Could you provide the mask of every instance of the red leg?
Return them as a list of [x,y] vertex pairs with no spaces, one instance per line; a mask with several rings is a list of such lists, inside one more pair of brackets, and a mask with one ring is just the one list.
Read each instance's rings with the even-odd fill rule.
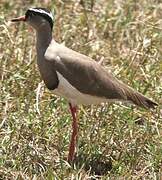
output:
[[68,158],[68,162],[70,163],[74,160],[76,145],[77,139],[78,129],[78,125],[77,121],[76,114],[77,109],[76,106],[72,106],[71,102],[70,104],[69,102],[70,109],[72,116],[73,120],[72,125],[72,131],[70,143],[69,150]]

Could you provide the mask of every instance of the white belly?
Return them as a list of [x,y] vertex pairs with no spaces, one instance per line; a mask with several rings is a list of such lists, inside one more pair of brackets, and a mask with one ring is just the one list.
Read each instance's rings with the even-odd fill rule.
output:
[[88,94],[84,94],[80,92],[67,81],[59,72],[57,72],[59,83],[58,88],[57,88],[53,91],[55,94],[65,98],[70,102],[73,104],[77,105],[78,104],[88,105],[93,104],[98,104],[102,102],[106,102],[109,100],[107,99],[98,97],[89,95]]

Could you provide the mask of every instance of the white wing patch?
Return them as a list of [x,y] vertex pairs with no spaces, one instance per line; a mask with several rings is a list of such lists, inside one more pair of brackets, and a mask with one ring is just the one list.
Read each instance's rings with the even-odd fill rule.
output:
[[57,52],[58,50],[57,49],[58,47],[56,43],[52,40],[51,43],[47,49],[44,56],[45,56],[46,60],[51,61],[59,60],[60,62],[61,58],[57,55],[58,53]]

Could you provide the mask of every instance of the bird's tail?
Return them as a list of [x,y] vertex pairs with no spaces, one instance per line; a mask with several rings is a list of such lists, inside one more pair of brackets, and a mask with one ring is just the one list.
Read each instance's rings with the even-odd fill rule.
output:
[[158,104],[146,97],[140,93],[136,91],[129,87],[125,87],[127,88],[124,88],[125,93],[124,93],[126,96],[127,100],[132,102],[137,105],[141,107],[143,107],[147,109],[152,108],[156,108],[154,107],[158,105]]

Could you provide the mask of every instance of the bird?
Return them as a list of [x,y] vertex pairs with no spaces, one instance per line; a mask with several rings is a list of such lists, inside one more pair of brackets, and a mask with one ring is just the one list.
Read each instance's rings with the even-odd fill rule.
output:
[[39,71],[42,78],[47,88],[57,95],[63,97],[68,101],[72,118],[72,131],[67,160],[70,164],[74,161],[76,154],[76,148],[78,136],[78,127],[77,110],[79,105],[84,105],[99,104],[103,102],[114,102],[118,101],[129,102],[141,107],[148,109],[155,108],[158,104],[145,96],[141,93],[135,90],[122,82],[115,77],[109,72],[103,66],[93,59],[85,55],[75,51],[55,41],[52,36],[52,32],[54,23],[54,16],[48,9],[40,7],[28,8],[25,15],[15,18],[11,19],[11,22],[25,22],[36,30],[36,42],[37,62]]

